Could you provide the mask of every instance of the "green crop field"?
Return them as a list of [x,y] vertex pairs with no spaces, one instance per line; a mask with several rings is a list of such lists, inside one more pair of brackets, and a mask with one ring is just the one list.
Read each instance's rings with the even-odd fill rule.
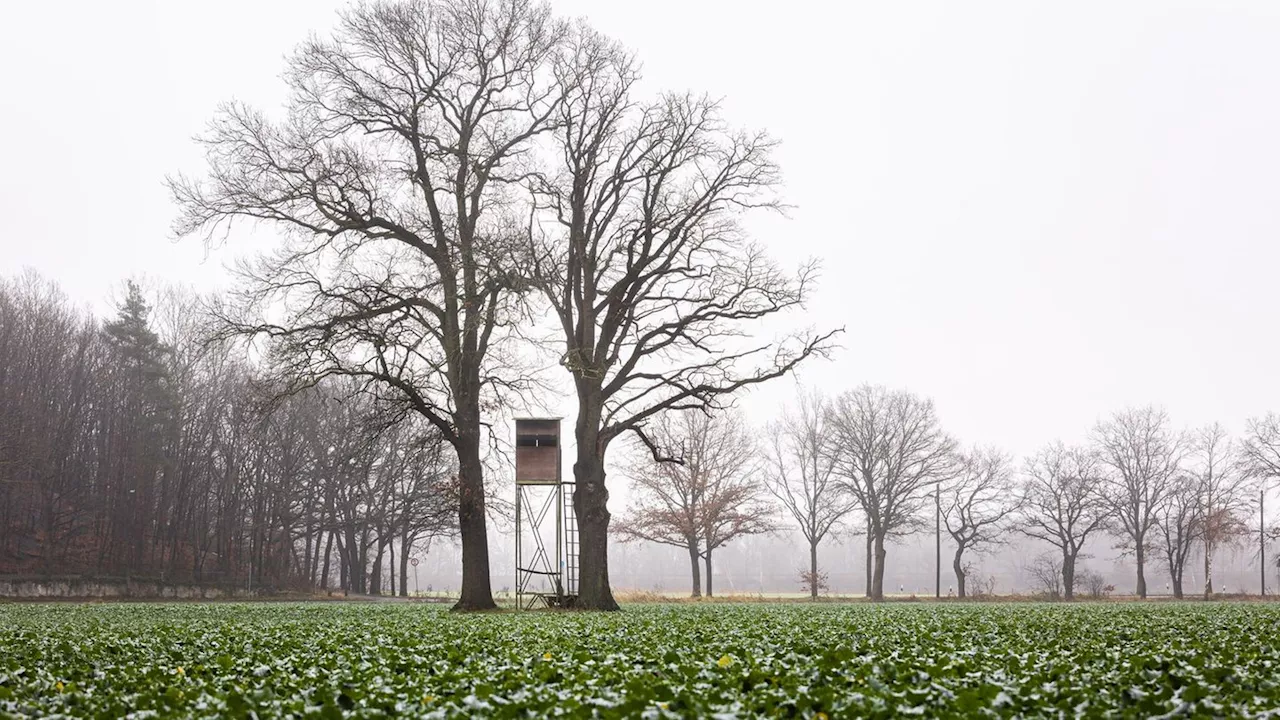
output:
[[934,716],[1069,717],[1178,715],[1280,718],[1280,605],[1264,603],[1216,604],[922,604],[639,605],[618,614],[552,613],[452,615],[435,606],[408,604],[236,604],[0,605],[0,716],[185,717],[379,717],[400,715],[434,717],[869,717]]

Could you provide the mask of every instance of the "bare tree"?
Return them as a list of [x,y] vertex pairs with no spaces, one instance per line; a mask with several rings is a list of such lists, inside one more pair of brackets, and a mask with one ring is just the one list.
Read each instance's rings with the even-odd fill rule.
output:
[[825,572],[815,572],[811,570],[803,569],[799,572],[799,578],[802,591],[810,594],[811,599],[817,600],[819,593],[826,594],[829,590],[829,575]]
[[1086,569],[1077,571],[1076,578],[1076,583],[1083,587],[1089,598],[1097,600],[1103,598],[1113,590],[1101,573],[1093,570]]
[[661,417],[651,430],[651,440],[680,451],[680,462],[654,460],[646,445],[638,443],[636,459],[630,470],[634,499],[628,514],[614,529],[624,539],[649,541],[686,548],[691,562],[692,597],[701,596],[700,563],[705,563],[707,596],[711,595],[712,552],[739,536],[769,532],[772,528],[763,488],[754,467],[754,440],[740,415],[733,413],[711,417],[699,411],[685,411]]
[[1196,530],[1204,550],[1204,583],[1203,592],[1206,599],[1213,594],[1212,558],[1217,547],[1247,532],[1244,518],[1250,508],[1249,485],[1250,478],[1237,447],[1220,424],[1215,423],[1192,432],[1189,443],[1189,470],[1195,485],[1197,526]]
[[1179,475],[1172,480],[1156,514],[1155,527],[1158,531],[1158,537],[1160,556],[1169,571],[1174,597],[1183,598],[1183,581],[1185,567],[1202,520],[1200,513],[1197,482],[1188,475]]
[[292,92],[288,115],[278,122],[240,104],[226,104],[202,139],[209,168],[204,181],[176,178],[169,185],[182,211],[174,227],[180,236],[203,231],[209,239],[234,220],[261,222],[287,234],[284,247],[244,267],[240,304],[225,314],[232,332],[273,338],[281,371],[307,384],[330,375],[351,375],[368,381],[414,409],[435,426],[456,451],[459,468],[459,508],[464,578],[459,609],[491,608],[482,453],[482,411],[499,393],[527,388],[525,374],[508,366],[515,354],[502,351],[510,324],[518,317],[517,198],[528,171],[523,160],[539,136],[553,128],[563,103],[562,91],[551,77],[551,66],[565,39],[565,27],[545,7],[522,0],[494,3],[459,0],[404,0],[356,6],[344,13],[334,37],[305,41],[288,62],[285,78]]
[[433,539],[454,537],[457,532],[457,467],[446,454],[444,445],[434,427],[421,427],[406,422],[407,427],[401,432],[408,442],[401,442],[399,437],[388,444],[388,452],[398,454],[400,471],[394,476],[391,491],[392,508],[389,517],[388,539],[398,542],[400,554],[399,560],[400,596],[407,596],[410,561],[418,548],[428,552]]
[[1150,406],[1131,408],[1114,414],[1109,420],[1099,423],[1094,431],[1094,439],[1100,460],[1109,470],[1106,497],[1119,530],[1123,533],[1126,545],[1135,555],[1137,579],[1136,592],[1141,599],[1147,596],[1145,573],[1146,555],[1150,541],[1149,532],[1157,523],[1160,510],[1176,479],[1184,450],[1184,439],[1171,429],[1166,411]]
[[634,432],[658,460],[673,458],[673,451],[656,442],[644,428],[667,411],[691,409],[717,413],[739,389],[785,375],[806,358],[827,353],[833,333],[806,332],[775,339],[755,338],[760,320],[802,306],[812,291],[817,264],[806,262],[795,275],[783,272],[746,238],[738,220],[746,210],[777,210],[778,171],[772,157],[775,142],[764,134],[735,131],[726,124],[715,101],[688,95],[666,95],[646,104],[633,99],[632,88],[639,76],[634,61],[614,43],[584,28],[556,72],[568,99],[559,111],[554,155],[560,167],[535,185],[541,212],[530,221],[530,238],[538,258],[533,273],[555,315],[562,365],[571,374],[578,403],[574,502],[581,536],[580,606],[598,609],[617,609],[608,583],[607,538],[609,523],[605,462],[611,440]]
[[[800,389],[796,408],[784,409],[779,419],[767,426],[768,446],[764,478],[767,489],[793,517],[809,547],[809,566],[807,578],[820,578],[817,555],[818,546],[857,505],[856,500],[843,490],[833,464],[833,455],[825,449],[828,439],[827,399],[819,392]],[[821,583],[811,581],[806,583],[811,599],[817,599]]]
[[1273,478],[1280,478],[1280,413],[1269,413],[1261,418],[1253,418],[1248,421],[1248,436],[1243,446],[1243,455],[1251,471],[1258,476]]
[[[1035,585],[1047,600],[1058,601],[1064,597],[1064,582],[1066,577],[1066,570],[1062,560],[1053,553],[1047,552],[1038,556],[1024,568],[1031,577]],[[1065,597],[1068,601],[1072,599],[1071,590],[1067,588]]]
[[1013,481],[1012,463],[1010,457],[993,448],[975,448],[958,459],[959,472],[953,479],[940,486],[941,513],[944,525],[956,545],[953,560],[953,569],[956,576],[958,598],[965,598],[967,573],[964,558],[966,551],[979,553],[1005,541],[1005,533],[1014,513],[1019,509]]
[[954,471],[954,441],[941,429],[931,400],[922,399],[906,391],[865,385],[842,394],[832,403],[827,415],[831,433],[830,451],[833,465],[842,478],[842,485],[855,499],[867,518],[870,536],[874,545],[874,567],[871,594],[872,600],[882,600],[887,538],[919,522],[922,508],[935,484],[951,476]]
[[725,453],[722,460],[709,469],[703,516],[703,558],[705,566],[705,588],[707,597],[713,596],[713,553],[738,538],[774,532],[777,528],[773,518],[774,510],[761,476],[756,449],[757,440],[748,428],[743,417],[738,412],[731,412],[719,418],[727,425],[720,440],[715,439],[714,419],[707,419],[707,430],[712,446],[737,446],[739,456],[734,458]]
[[1026,461],[1026,465],[1019,528],[1022,533],[1049,543],[1058,549],[1061,559],[1056,565],[1061,575],[1061,586],[1067,600],[1074,598],[1075,569],[1086,540],[1098,531],[1105,529],[1109,511],[1104,495],[1104,481],[1097,457],[1084,448],[1068,447],[1059,441],[1047,446]]
[[5,408],[0,414],[0,572],[49,572],[84,565],[112,572],[114,557],[92,557],[74,538],[91,538],[90,543],[106,544],[120,528],[108,520],[117,491],[106,461],[125,456],[124,449],[104,432],[107,427],[132,423],[133,419],[118,416],[119,394],[106,392],[107,354],[98,322],[75,309],[58,286],[29,271],[13,279],[0,278],[0,404]]
[[[1280,414],[1269,413],[1263,417],[1250,419],[1248,423],[1248,436],[1244,443],[1242,451],[1242,461],[1245,472],[1258,480],[1258,513],[1259,561],[1261,568],[1260,586],[1262,595],[1266,595],[1266,552],[1267,532],[1265,522],[1265,509],[1268,479],[1280,478]],[[1276,559],[1277,568],[1280,568],[1280,557]]]

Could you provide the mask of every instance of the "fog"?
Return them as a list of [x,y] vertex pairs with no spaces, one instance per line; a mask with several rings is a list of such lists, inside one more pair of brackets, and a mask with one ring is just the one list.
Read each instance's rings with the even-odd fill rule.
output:
[[[1021,459],[1049,441],[1082,442],[1097,421],[1124,407],[1151,403],[1168,409],[1177,429],[1220,421],[1238,438],[1247,419],[1280,407],[1274,269],[1280,262],[1280,135],[1274,69],[1280,62],[1280,8],[1268,2],[1150,2],[1035,5],[1018,2],[944,3],[556,2],[555,12],[586,19],[636,52],[645,65],[644,92],[691,90],[720,98],[731,122],[778,137],[787,213],[748,216],[743,227],[788,268],[811,256],[823,258],[822,283],[806,309],[758,331],[762,339],[807,326],[847,329],[831,361],[807,363],[798,381],[836,393],[868,381],[936,399],[943,427],[963,444],[992,444]],[[278,114],[283,106],[282,58],[295,43],[331,27],[340,2],[155,3],[129,0],[111,5],[24,3],[7,7],[0,53],[9,90],[1,99],[0,275],[32,267],[105,315],[123,277],[141,277],[220,293],[232,282],[223,265],[272,246],[272,232],[241,228],[211,246],[170,234],[175,209],[161,181],[169,173],[198,170],[202,156],[190,138],[203,130],[218,104],[234,97]],[[740,539],[716,554],[715,586],[725,592],[794,592],[805,549],[783,531],[773,537]],[[615,543],[610,566],[619,589],[685,591],[688,560],[679,549]],[[918,534],[890,548],[887,588],[932,593],[933,538]],[[974,564],[1003,592],[1028,591],[1025,564],[1047,548],[1017,537]],[[861,592],[865,562],[861,537],[847,536],[820,549],[835,594]],[[736,404],[761,429],[797,391],[794,382],[783,380],[740,396]],[[1216,572],[1227,587],[1257,589],[1256,537],[1239,548],[1224,548]],[[1108,538],[1097,538],[1085,562],[1124,593],[1132,588],[1133,567]],[[489,542],[495,590],[512,584],[510,527],[500,522]],[[438,546],[420,570],[423,584],[457,587],[455,555]],[[551,393],[509,414],[573,416],[573,402]],[[628,507],[627,479],[612,468],[610,509],[619,518]],[[512,493],[506,467],[496,460],[491,485],[502,498]],[[943,539],[943,589],[949,584],[949,543]],[[1153,562],[1150,588],[1159,594],[1165,582]],[[500,439],[511,416],[496,419]]]
[[[744,538],[713,554],[715,595],[801,594],[800,575],[807,562],[807,546],[797,534],[785,530],[769,536]],[[610,576],[617,592],[644,591],[677,596],[690,594],[689,554],[684,549],[642,542],[612,542],[610,548]],[[1035,594],[1043,591],[1025,569],[1040,554],[1055,550],[1049,545],[1011,533],[1009,544],[969,559],[978,578],[993,578],[995,594]],[[907,537],[889,547],[885,584],[886,594],[933,597],[935,588],[935,549],[932,531]],[[865,536],[852,537],[846,534],[819,547],[819,565],[829,578],[829,596],[862,596],[865,591]],[[1258,593],[1260,581],[1256,532],[1233,545],[1219,549],[1213,564],[1215,592]],[[1079,567],[1100,573],[1118,596],[1134,593],[1135,567],[1131,559],[1115,549],[1117,538],[1102,535],[1089,541]],[[455,550],[444,543],[419,556],[418,579],[422,591],[457,589],[462,575]],[[514,544],[509,523],[493,528],[491,541],[492,583],[495,592],[514,589]],[[1153,596],[1171,595],[1167,570],[1153,558],[1146,567],[1149,592]],[[1190,555],[1184,589],[1191,596],[1203,590],[1203,554],[1198,548]],[[951,565],[954,548],[943,529],[941,593],[944,597],[956,587]],[[1267,584],[1269,593],[1280,589],[1280,574],[1269,561]],[[1280,544],[1268,543],[1268,558],[1280,551]],[[1269,525],[1275,517],[1268,512]]]

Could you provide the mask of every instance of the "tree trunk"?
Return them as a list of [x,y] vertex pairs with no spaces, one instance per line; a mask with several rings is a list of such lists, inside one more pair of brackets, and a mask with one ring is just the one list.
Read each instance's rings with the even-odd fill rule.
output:
[[386,546],[378,541],[371,571],[368,578],[367,592],[371,595],[382,595],[382,578],[383,562]]
[[407,533],[402,535],[401,540],[401,551],[399,561],[400,587],[400,597],[407,597],[408,578],[410,562],[410,552],[413,544]]
[[347,542],[345,543],[348,581],[348,590],[358,594],[365,594],[366,588],[367,573],[365,548],[357,539],[353,525],[349,525],[346,529]]
[[602,400],[599,388],[588,387],[581,379],[578,384],[579,414],[575,428],[575,438],[577,445],[577,459],[574,465],[575,486],[573,504],[579,531],[579,588],[578,607],[595,610],[616,611],[619,607],[611,592],[608,568],[608,530],[611,517],[607,507],[608,494],[604,464],[607,443],[602,441],[599,430],[602,411]]
[[325,543],[322,567],[319,579],[321,589],[328,591],[329,585],[330,564],[332,548],[335,533],[331,530]]
[[712,552],[709,547],[705,555],[705,566],[706,570],[705,577],[705,596],[709,598],[713,596],[712,577]]
[[1211,563],[1212,549],[1209,541],[1206,537],[1204,544],[1204,583],[1203,592],[1205,600],[1209,600],[1213,593],[1211,569]]
[[388,558],[387,575],[389,587],[389,594],[394,597],[397,593],[396,562],[395,546],[393,540],[388,540],[387,547],[389,555]]
[[474,427],[463,433],[456,445],[459,462],[459,525],[462,548],[462,583],[460,599],[453,607],[457,612],[496,609],[491,589],[485,510],[485,492],[480,454],[478,412]]
[[811,600],[818,600],[818,575],[817,552],[817,542],[810,542],[810,590]]
[[883,589],[884,579],[886,552],[883,533],[875,534],[874,555],[875,553],[875,563],[872,581],[872,600],[878,602],[884,600],[884,593]]
[[957,598],[962,599],[966,598],[966,575],[963,569],[962,563],[963,545],[957,545],[953,560],[953,569],[955,573],[957,584]]
[[692,582],[691,597],[697,598],[701,596],[701,588],[700,571],[699,554],[696,542],[691,542],[688,547],[689,556],[691,565],[691,578]]
[[1145,554],[1143,545],[1140,541],[1136,543],[1137,584],[1136,590],[1138,595],[1141,599],[1147,599],[1147,588],[1144,571],[1145,561]]
[[868,520],[866,539],[865,558],[866,562],[865,567],[865,596],[872,599],[873,577],[873,546],[874,540],[870,521]]
[[1075,563],[1076,559],[1075,554],[1064,552],[1062,570],[1064,599],[1071,602],[1074,598]]
[[1179,566],[1171,570],[1171,577],[1173,592],[1176,599],[1183,599],[1183,588],[1182,584],[1183,576],[1183,570],[1181,566]]
[[[303,565],[303,574],[309,586],[314,586],[314,579],[312,570],[313,546],[312,526],[309,521],[304,529],[305,543]],[[318,537],[316,543],[316,549],[318,552]]]
[[348,595],[350,591],[349,563],[347,558],[343,540],[339,536],[338,541],[338,557],[340,589],[344,596]]
[[941,577],[941,522],[940,485],[935,485],[935,592],[935,599],[941,599],[940,585]]

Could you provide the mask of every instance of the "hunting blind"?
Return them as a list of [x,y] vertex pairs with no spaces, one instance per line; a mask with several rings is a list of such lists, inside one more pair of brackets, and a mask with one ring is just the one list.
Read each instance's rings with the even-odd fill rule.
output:
[[515,420],[516,544],[516,597],[518,609],[529,609],[541,601],[548,607],[571,607],[578,593],[578,536],[573,504],[573,483],[563,481],[560,445],[560,418],[524,418]]

